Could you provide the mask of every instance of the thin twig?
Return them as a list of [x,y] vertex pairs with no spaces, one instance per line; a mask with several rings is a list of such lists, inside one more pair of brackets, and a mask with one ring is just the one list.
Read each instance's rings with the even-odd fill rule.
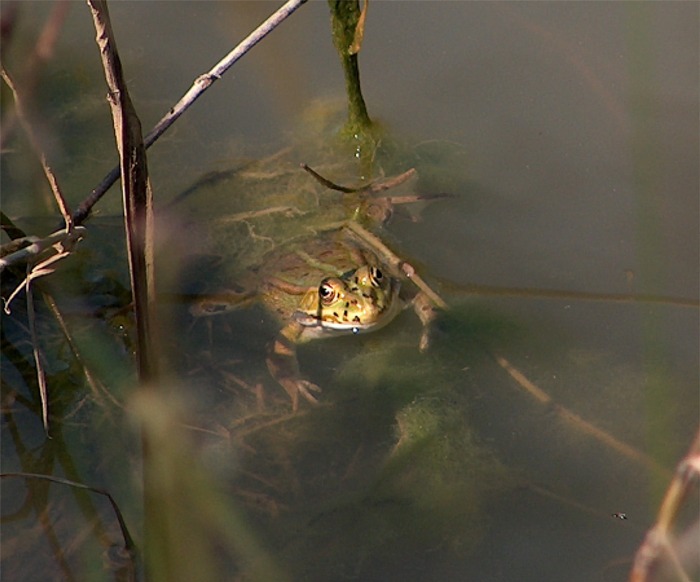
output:
[[35,323],[34,301],[32,291],[32,281],[42,276],[48,275],[54,271],[53,264],[71,254],[73,244],[79,239],[71,237],[80,236],[80,231],[85,230],[81,227],[77,227],[71,231],[57,233],[61,235],[60,240],[52,245],[56,253],[43,261],[32,265],[28,263],[26,277],[4,302],[4,312],[10,315],[10,304],[23,287],[26,292],[28,325],[31,339],[42,408],[42,422],[47,436],[49,435],[48,418],[48,399],[46,379]]
[[[244,55],[302,5],[307,0],[289,0],[221,60],[208,72],[198,77],[190,88],[183,96],[154,127],[144,139],[145,147],[149,148],[199,97],[233,65]],[[76,224],[80,224],[86,219],[94,205],[116,181],[120,175],[119,167],[115,167],[79,206],[73,217]]]
[[551,396],[531,381],[505,358],[497,354],[490,354],[501,368],[503,368],[520,387],[541,404],[552,407],[557,416],[579,430],[595,439],[606,446],[620,453],[626,457],[641,463],[665,476],[669,472],[652,458],[644,453],[621,441],[609,433],[585,420],[567,408],[555,402]]
[[357,188],[341,186],[329,180],[318,173],[305,163],[301,163],[301,168],[303,169],[318,181],[322,185],[326,188],[344,193],[354,193],[359,191],[364,187],[357,187]]
[[118,400],[113,395],[98,378],[94,376],[90,368],[83,358],[80,350],[69,330],[66,322],[53,296],[43,291],[42,295],[45,302],[51,311],[62,332],[71,351],[75,359],[81,367],[84,375],[92,391],[95,398],[98,402],[102,400],[100,393],[104,393],[111,402],[118,407],[123,408],[122,403]]
[[409,263],[403,261],[388,248],[381,240],[381,239],[368,231],[357,222],[352,219],[343,224],[349,234],[356,237],[360,241],[367,245],[372,249],[381,254],[383,259],[393,268],[401,273],[414,283],[429,299],[433,304],[439,308],[443,309],[447,308],[447,304],[422,278]]
[[[335,183],[321,175],[305,163],[303,163],[299,166],[312,176],[322,185],[327,188],[344,193],[367,193],[372,194],[388,190],[397,187],[417,175],[415,168],[412,168],[399,175],[395,176],[379,181],[373,181],[362,186],[354,187],[346,187]],[[420,198],[417,196],[412,196],[410,201],[415,201]],[[442,198],[450,195],[438,195]],[[429,196],[432,199],[434,195]]]
[[[44,239],[37,240],[28,246],[5,257],[0,260],[0,273],[8,265],[24,260],[28,260],[33,256],[39,254],[50,246],[56,252],[42,261],[28,266],[25,278],[4,302],[4,312],[10,314],[10,305],[14,298],[21,290],[24,285],[29,285],[32,280],[51,273],[55,270],[51,265],[70,255],[75,244],[81,239],[84,232],[84,227],[76,227],[70,232],[60,231],[49,236]],[[28,241],[34,237],[27,237]]]
[[135,560],[137,553],[137,548],[130,534],[125,520],[115,500],[109,492],[104,489],[90,486],[66,479],[49,475],[20,472],[8,472],[6,473],[0,473],[0,478],[19,478],[43,480],[90,491],[99,495],[106,496],[114,512],[118,522],[124,542],[124,546],[132,559]]
[[32,345],[33,353],[40,396],[42,415],[42,422],[46,435],[49,436],[48,417],[48,400],[46,378],[36,330],[35,320],[34,301],[30,283],[30,277],[27,276],[25,284],[26,288],[27,316]]
[[660,507],[656,524],[648,532],[643,543],[637,552],[629,579],[630,582],[646,582],[650,580],[654,568],[662,557],[667,557],[675,568],[675,573],[678,580],[690,581],[670,543],[671,539],[670,531],[683,502],[687,497],[693,484],[697,484],[700,474],[700,429],[696,435],[688,453],[678,466]]
[[[2,250],[10,251],[0,259],[0,273],[6,268],[12,265],[28,261],[37,256],[50,247],[54,247],[58,250],[70,250],[86,233],[85,227],[76,227],[69,233],[62,229],[49,235],[42,239],[35,236],[30,236],[12,240],[12,242],[2,246]],[[25,243],[27,246],[20,246]],[[15,246],[18,250],[14,250]]]

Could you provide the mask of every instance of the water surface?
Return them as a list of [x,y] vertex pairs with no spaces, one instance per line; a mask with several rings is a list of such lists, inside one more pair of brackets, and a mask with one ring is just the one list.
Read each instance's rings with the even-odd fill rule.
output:
[[[172,349],[181,350],[177,368],[199,430],[194,432],[225,491],[255,526],[259,541],[293,579],[428,580],[625,580],[633,554],[653,520],[669,473],[690,445],[698,420],[698,173],[698,5],[693,3],[570,3],[372,2],[361,57],[362,84],[371,115],[385,123],[392,136],[420,152],[461,152],[436,164],[440,176],[424,179],[423,188],[446,188],[456,197],[429,205],[418,223],[397,215],[386,233],[396,250],[420,267],[450,303],[433,351],[421,359],[417,351],[418,324],[408,314],[378,334],[308,345],[299,354],[304,373],[323,386],[326,406],[243,439],[246,449],[230,437],[255,399],[229,382],[242,372],[263,383],[273,412],[280,414],[284,394],[265,376],[264,349],[275,328],[258,309],[204,329],[176,307]],[[148,154],[156,201],[162,207],[206,173],[276,152],[302,137],[301,121],[313,105],[342,97],[343,79],[330,41],[326,3],[310,2],[222,78]],[[3,363],[3,471],[47,472],[109,489],[117,497],[140,540],[139,438],[107,395],[85,391],[83,375],[48,314],[41,336],[51,357],[52,408],[57,427],[50,440],[43,435],[21,302],[3,328]],[[145,128],[149,128],[191,84],[277,5],[273,3],[118,3],[109,6],[130,89]],[[73,206],[78,203],[116,162],[105,90],[88,10],[75,3],[34,98],[50,145],[49,155]],[[118,402],[128,401],[134,383],[130,347],[121,332],[129,329],[126,269],[119,234],[119,195],[115,188],[100,205],[89,235],[50,288],[69,317],[85,358]],[[39,519],[41,504],[31,505],[22,481],[3,481],[3,566],[15,579],[100,577],[102,533],[84,525],[96,519],[116,540],[113,516],[106,508],[51,486],[48,522]],[[56,217],[50,199],[26,195],[46,188],[22,142],[3,154],[3,211],[28,230],[35,215]],[[532,396],[505,370],[505,362],[571,413],[653,460],[660,470],[593,437]],[[6,51],[9,71],[21,68],[22,52],[51,7],[48,3],[20,4],[18,34]],[[195,229],[182,246],[174,246],[174,258],[202,251]],[[423,449],[401,438],[407,425],[427,437]],[[520,291],[470,293],[472,285]],[[617,301],[612,295],[646,296],[644,302]],[[51,549],[54,532],[67,557]],[[29,484],[38,500],[45,490]],[[203,427],[216,436],[202,439]]]

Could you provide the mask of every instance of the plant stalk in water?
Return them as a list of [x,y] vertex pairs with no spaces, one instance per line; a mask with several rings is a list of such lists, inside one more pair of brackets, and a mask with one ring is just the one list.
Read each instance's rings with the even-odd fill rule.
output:
[[359,71],[358,56],[364,33],[364,26],[367,9],[367,0],[361,10],[359,0],[328,0],[331,12],[332,34],[334,44],[339,55],[344,72],[348,102],[348,120],[343,131],[344,135],[355,141],[356,145],[357,156],[370,161],[377,142],[376,128],[369,116],[361,90]]

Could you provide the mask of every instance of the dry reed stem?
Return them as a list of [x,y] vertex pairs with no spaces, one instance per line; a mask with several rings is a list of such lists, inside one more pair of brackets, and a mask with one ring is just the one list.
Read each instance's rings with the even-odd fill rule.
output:
[[148,175],[145,148],[141,132],[141,124],[130,98],[124,77],[109,16],[106,0],[86,0],[91,10],[107,85],[109,90],[108,99],[112,113],[117,148],[119,153],[127,247],[137,333],[137,352],[139,376],[143,383],[157,379],[157,348],[154,312],[155,300],[153,212],[152,195]]
[[656,523],[648,532],[635,557],[633,567],[630,573],[629,582],[648,582],[651,578],[654,569],[661,557],[666,557],[674,567],[676,576],[683,582],[690,582],[690,578],[683,567],[682,562],[672,547],[670,531],[677,515],[692,486],[696,486],[700,476],[700,429],[688,453],[676,468],[675,474],[667,490],[660,507]]
[[[174,106],[169,110],[146,136],[144,140],[145,147],[149,148],[212,84],[219,79],[244,55],[302,5],[307,0],[289,0],[274,13],[213,67],[212,69],[196,78],[192,86]],[[80,224],[86,219],[92,208],[120,176],[120,169],[116,166],[79,206],[73,216],[75,223]]]

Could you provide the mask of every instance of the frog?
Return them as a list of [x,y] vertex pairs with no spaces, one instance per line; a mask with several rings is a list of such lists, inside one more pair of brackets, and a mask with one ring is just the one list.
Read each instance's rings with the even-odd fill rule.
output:
[[316,229],[310,234],[292,239],[265,254],[259,264],[250,268],[237,284],[244,291],[226,291],[202,297],[189,309],[194,316],[217,315],[258,303],[274,316],[279,330],[267,348],[266,363],[270,375],[288,393],[294,413],[299,410],[300,398],[313,405],[319,404],[320,386],[305,378],[300,370],[297,355],[298,346],[311,341],[346,335],[360,335],[386,327],[405,307],[412,306],[424,326],[419,345],[421,351],[425,351],[429,343],[430,328],[438,309],[446,307],[444,301],[423,282],[411,265],[397,257],[377,236],[362,224],[384,223],[391,214],[392,201],[388,198],[378,198],[373,195],[408,179],[415,174],[414,170],[359,189],[344,188],[327,181],[308,167],[304,168],[325,186],[353,197],[355,205],[348,219]]

